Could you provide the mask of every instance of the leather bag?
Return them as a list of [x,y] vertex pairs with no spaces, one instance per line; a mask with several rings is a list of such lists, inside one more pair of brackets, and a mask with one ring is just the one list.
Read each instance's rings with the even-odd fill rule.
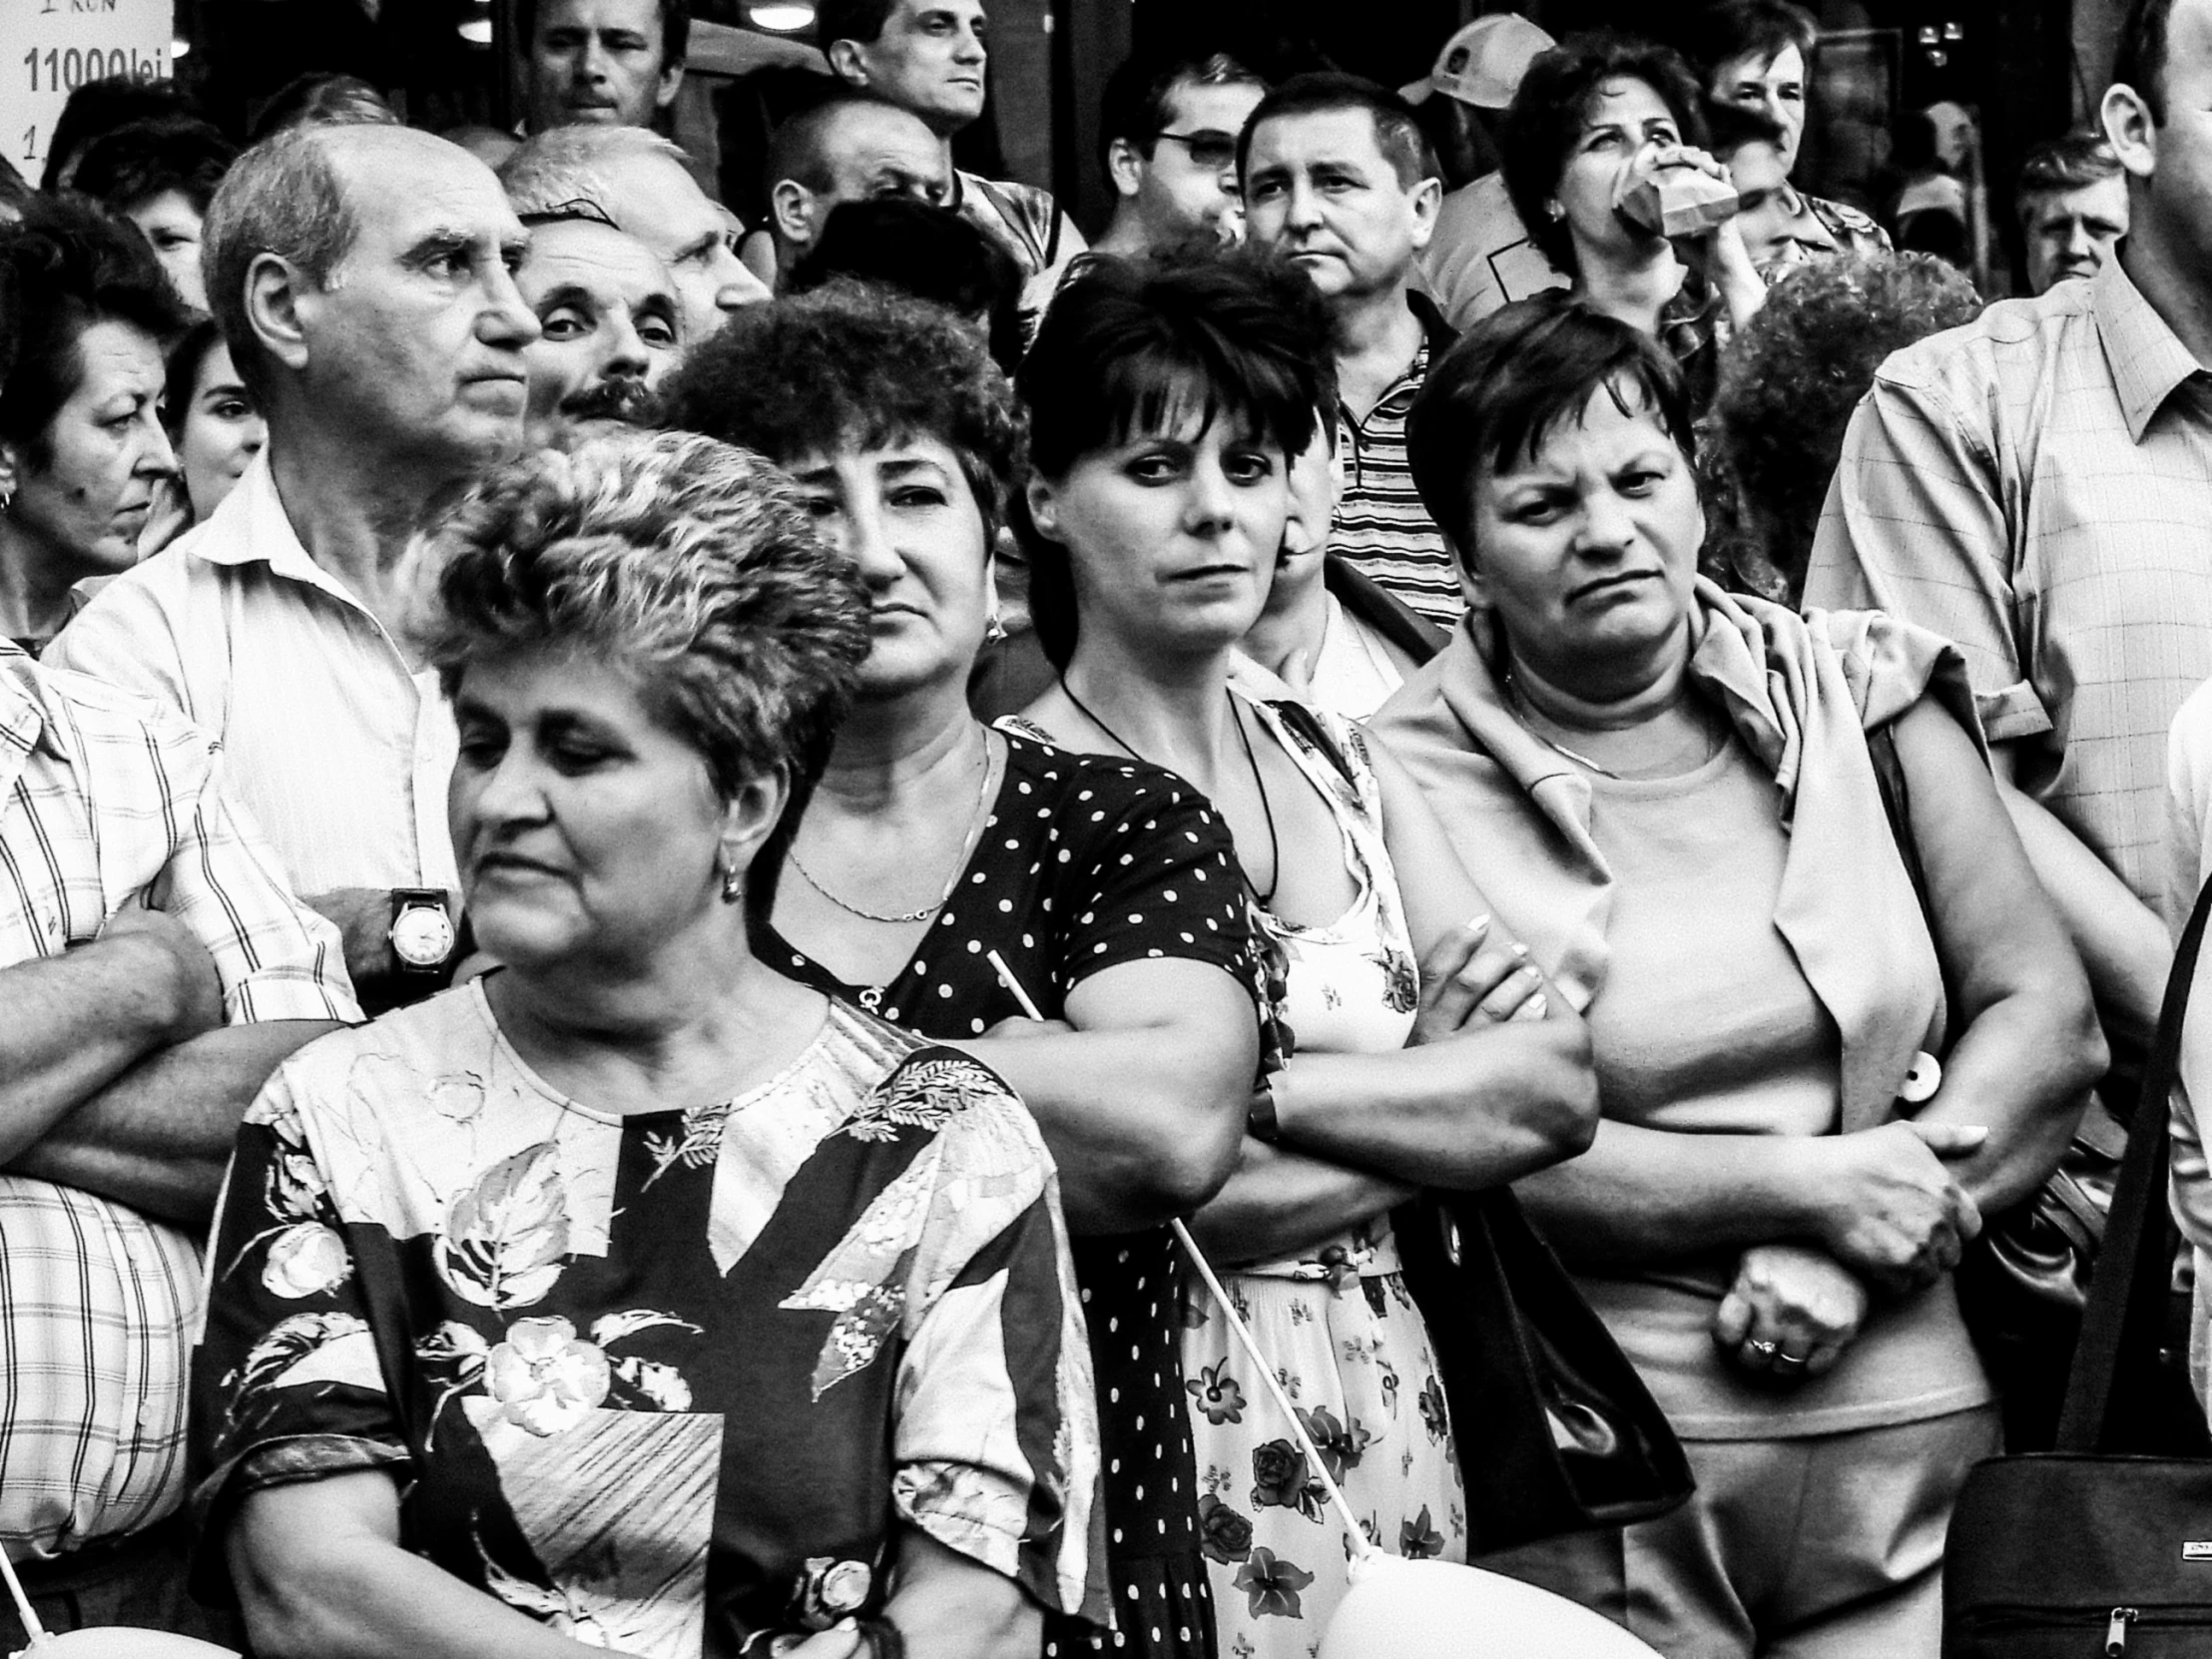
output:
[[2212,900],[2212,883],[2200,893],[2178,946],[2124,1161],[2120,1169],[2075,1353],[2054,1451],[1986,1459],[1970,1472],[1952,1514],[1944,1570],[1943,1659],[2166,1659],[2212,1654],[2212,1443],[2186,1383],[2159,1364],[2174,1242],[2165,1199],[2169,1140],[2164,1128],[2187,1006]]
[[1458,1447],[1468,1507],[1469,1553],[1472,1557],[1557,1535],[1648,1520],[1677,1508],[1695,1489],[1681,1444],[1644,1382],[1507,1188],[1477,1193],[1429,1192],[1392,1214],[1405,1282],[1426,1323]]

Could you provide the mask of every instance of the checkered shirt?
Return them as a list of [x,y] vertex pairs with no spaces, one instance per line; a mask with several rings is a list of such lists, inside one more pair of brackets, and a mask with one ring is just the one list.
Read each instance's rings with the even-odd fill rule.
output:
[[[222,794],[216,748],[184,724],[95,681],[38,667],[19,649],[0,641],[0,966],[26,963],[95,939],[116,909],[137,894],[186,923],[214,957],[230,1020],[358,1019],[335,929],[292,899],[273,855]],[[13,1554],[57,1554],[93,1538],[135,1530],[169,1513],[184,1496],[184,1421],[189,1344],[201,1307],[197,1242],[116,1202],[27,1177],[0,1174],[0,1538]]]
[[2062,282],[2040,298],[1995,303],[1975,322],[1911,345],[1888,358],[1852,421],[1812,556],[1804,603],[1825,608],[1881,608],[1949,637],[1963,651],[1990,742],[2014,746],[2018,780],[2151,905],[2163,885],[2166,734],[2184,699],[2212,674],[2212,380],[2113,259],[2091,280]]

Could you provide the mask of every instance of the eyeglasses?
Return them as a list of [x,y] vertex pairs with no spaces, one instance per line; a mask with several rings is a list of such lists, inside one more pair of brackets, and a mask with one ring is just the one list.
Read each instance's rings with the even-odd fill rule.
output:
[[1223,173],[1235,171],[1237,163],[1237,136],[1216,130],[1205,130],[1193,133],[1156,132],[1153,139],[1174,142],[1185,147],[1194,166],[1204,171]]

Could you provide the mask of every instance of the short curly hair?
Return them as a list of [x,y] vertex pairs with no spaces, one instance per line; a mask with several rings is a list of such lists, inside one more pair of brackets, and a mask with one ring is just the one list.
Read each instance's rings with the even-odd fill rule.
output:
[[1011,387],[988,353],[978,331],[938,305],[848,280],[833,280],[810,292],[740,309],[716,333],[696,346],[662,389],[663,424],[751,448],[782,465],[850,448],[872,449],[917,436],[940,440],[956,455],[990,535],[995,535],[1025,461],[1025,422]]
[[1572,233],[1566,223],[1546,211],[1603,83],[1616,79],[1640,80],[1650,87],[1670,110],[1684,144],[1703,148],[1706,142],[1701,89],[1679,53],[1647,40],[1601,31],[1574,35],[1533,59],[1503,118],[1499,142],[1503,181],[1513,206],[1536,245],[1561,273],[1575,274]]
[[792,789],[784,817],[756,859],[748,888],[755,915],[766,915],[781,859],[851,699],[868,645],[868,604],[857,573],[821,540],[790,479],[751,453],[700,436],[603,425],[588,429],[566,447],[539,451],[492,469],[452,496],[423,528],[421,546],[431,583],[422,620],[427,657],[452,697],[472,663],[513,652],[582,650],[630,673],[657,719],[701,754],[714,789],[726,799],[764,771],[781,770]]
[[85,198],[66,196],[34,198],[18,222],[0,227],[0,292],[6,292],[15,348],[0,384],[0,439],[22,446],[27,463],[40,469],[50,464],[49,430],[56,414],[81,385],[85,368],[78,341],[89,328],[108,320],[136,327],[165,347],[191,320],[141,236]]
[[1708,427],[1707,482],[1717,496],[1716,534],[1708,540],[1707,568],[1722,584],[1794,604],[1850,419],[1889,354],[1928,335],[1973,321],[1982,304],[1968,278],[1948,263],[1924,253],[1829,258],[1795,269],[1776,284],[1756,318],[1729,343]]

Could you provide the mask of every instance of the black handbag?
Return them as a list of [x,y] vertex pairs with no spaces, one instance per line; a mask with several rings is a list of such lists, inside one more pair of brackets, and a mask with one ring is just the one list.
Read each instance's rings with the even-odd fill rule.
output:
[[1695,1488],[1681,1444],[1639,1376],[1507,1188],[1477,1193],[1428,1192],[1392,1214],[1406,1288],[1424,1316],[1459,1452],[1468,1509],[1468,1554],[1476,1556],[1553,1536],[1651,1519],[1679,1507]]
[[2178,946],[2083,1320],[2053,1452],[1989,1458],[1970,1471],[1951,1516],[1945,1563],[1943,1659],[2157,1658],[2212,1653],[2212,1445],[2187,1382],[2160,1363],[2174,1241],[2166,1200],[2169,1140],[2164,1125],[2194,973],[2212,903],[2210,883],[2200,893]]
[[[2006,1210],[1985,1218],[1981,1234],[1966,1247],[1953,1277],[1962,1318],[1989,1375],[1999,1380],[2004,1393],[2007,1444],[2016,1449],[2042,1449],[2051,1441],[2129,1129],[2100,1100],[2093,1098],[2057,1166],[2034,1193]],[[1891,728],[1885,726],[1867,734],[1868,749],[1894,835],[1933,940],[1938,935],[1910,819],[1910,794]]]

